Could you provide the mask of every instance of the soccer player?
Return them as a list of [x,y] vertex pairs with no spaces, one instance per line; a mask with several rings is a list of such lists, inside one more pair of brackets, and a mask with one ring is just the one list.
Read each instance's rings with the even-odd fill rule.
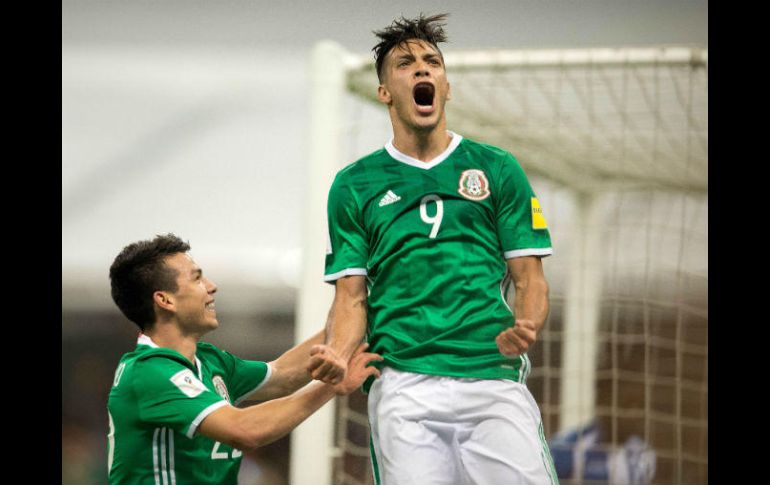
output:
[[[371,376],[379,376],[379,370],[367,364],[381,357],[364,351],[363,344],[352,355],[345,378],[334,386],[318,382],[297,391],[311,380],[307,368],[311,348],[316,345],[323,349],[323,331],[269,363],[243,360],[210,344],[199,342],[202,336],[218,327],[214,298],[217,287],[187,253],[191,247],[173,234],[127,245],[114,261],[110,269],[112,297],[121,311],[142,329],[136,350],[123,356],[118,364],[109,398],[108,472],[110,484],[236,484],[243,450],[259,447],[281,438],[337,394],[349,394]],[[243,409],[233,406],[244,399],[269,401]]]
[[[555,484],[557,480],[544,436],[540,411],[525,382],[532,368],[526,353],[536,340],[549,311],[547,284],[540,259],[552,253],[550,235],[537,198],[517,160],[505,150],[465,138],[446,129],[445,103],[452,97],[442,54],[437,45],[446,40],[443,27],[446,15],[401,19],[376,34],[380,41],[374,48],[379,85],[377,95],[389,111],[394,137],[383,147],[338,172],[328,196],[329,245],[326,258],[325,280],[337,288],[327,324],[327,347],[312,349],[311,375],[325,382],[337,382],[351,370],[346,362],[366,335],[372,351],[383,355],[382,376],[367,387],[375,482],[386,485],[475,484]],[[511,280],[516,288],[513,311],[507,304],[503,294]]]

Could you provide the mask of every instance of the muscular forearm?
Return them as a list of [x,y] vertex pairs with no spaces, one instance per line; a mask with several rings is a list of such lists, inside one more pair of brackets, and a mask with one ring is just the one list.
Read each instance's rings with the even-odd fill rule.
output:
[[366,300],[336,298],[329,314],[326,327],[326,344],[333,348],[340,357],[347,361],[364,338],[366,326]]
[[503,355],[510,357],[520,355],[527,352],[536,341],[547,317],[549,309],[548,296],[548,286],[542,270],[542,263],[538,257],[530,256],[508,259],[507,264],[515,285],[514,320],[511,327],[506,328],[497,335],[496,342],[498,348]]
[[283,437],[335,396],[335,391],[331,385],[318,383],[289,396],[264,403],[258,406],[264,408],[257,412],[249,413],[245,416],[246,423],[256,427],[265,426],[266,432],[260,433],[262,440],[254,447],[265,445]]
[[292,393],[312,380],[307,370],[307,366],[311,348],[315,345],[324,343],[326,336],[326,331],[322,330],[307,340],[299,344],[286,352],[273,362],[274,370],[282,376],[282,383],[279,396],[283,396]]
[[536,331],[540,331],[549,313],[548,286],[544,278],[534,277],[523,278],[515,282],[515,289],[514,312],[516,320],[524,319],[530,320],[534,323]]
[[326,328],[326,343],[311,349],[311,359],[308,368],[311,374],[312,378],[333,384],[339,383],[345,376],[348,361],[364,338],[366,327],[366,319],[367,291],[365,277],[356,275],[344,277],[337,281],[334,300],[328,318]]
[[264,401],[289,395],[307,384],[311,379],[307,366],[312,346],[323,343],[325,338],[325,330],[322,330],[307,340],[288,350],[277,359],[271,362],[272,374],[266,385],[262,386],[256,391],[242,399],[248,401]]

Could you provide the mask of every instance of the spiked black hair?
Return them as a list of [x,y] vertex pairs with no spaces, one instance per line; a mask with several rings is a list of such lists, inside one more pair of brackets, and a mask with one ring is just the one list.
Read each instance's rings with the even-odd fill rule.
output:
[[443,28],[448,13],[434,15],[426,17],[422,12],[417,19],[407,19],[403,16],[399,19],[394,20],[391,25],[381,30],[373,32],[381,41],[373,48],[378,79],[382,82],[382,75],[384,60],[387,55],[393,48],[411,40],[421,40],[432,44],[437,50],[443,59],[443,55],[438,48],[438,43],[447,42],[447,37]]

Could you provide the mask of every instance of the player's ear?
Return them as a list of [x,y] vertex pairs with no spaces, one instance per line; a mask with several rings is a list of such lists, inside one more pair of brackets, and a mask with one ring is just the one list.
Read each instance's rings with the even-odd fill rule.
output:
[[377,94],[380,102],[389,106],[391,105],[392,101],[392,97],[389,91],[384,84],[379,84]]
[[451,100],[452,99],[451,84],[447,82],[447,94],[446,98],[447,100]]
[[166,292],[162,291],[157,291],[153,293],[153,299],[155,304],[160,308],[164,310],[170,311],[174,311],[175,307],[174,301],[172,295]]

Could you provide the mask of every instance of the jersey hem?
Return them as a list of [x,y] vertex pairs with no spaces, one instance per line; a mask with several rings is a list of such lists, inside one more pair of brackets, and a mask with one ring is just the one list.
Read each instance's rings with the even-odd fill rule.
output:
[[504,258],[509,259],[526,256],[542,256],[544,257],[553,254],[553,249],[549,247],[550,248],[531,248],[508,251],[504,252]]
[[328,275],[324,275],[324,282],[330,283],[345,276],[355,275],[366,276],[368,273],[365,268],[348,268],[338,272]]
[[222,400],[211,405],[206,408],[195,418],[191,424],[189,429],[186,435],[188,438],[192,439],[199,425],[203,420],[206,417],[214,411],[229,404],[226,400]]
[[470,379],[487,379],[491,380],[500,379],[504,379],[519,383],[520,384],[526,384],[526,378],[522,381],[521,377],[516,377],[510,374],[504,375],[500,374],[496,375],[488,374],[479,374],[473,375],[467,372],[457,372],[440,369],[431,369],[427,370],[423,368],[417,368],[409,366],[399,365],[393,365],[389,363],[383,366],[399,371],[420,374]]

